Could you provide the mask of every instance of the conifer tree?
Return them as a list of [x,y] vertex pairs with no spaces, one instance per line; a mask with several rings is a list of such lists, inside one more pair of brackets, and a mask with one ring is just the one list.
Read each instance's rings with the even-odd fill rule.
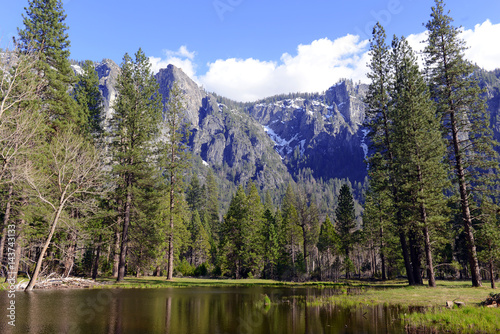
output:
[[369,181],[377,183],[379,190],[383,190],[380,186],[387,187],[391,195],[395,224],[397,225],[399,238],[409,284],[413,286],[420,277],[415,277],[409,252],[407,230],[403,220],[398,184],[398,179],[394,169],[394,147],[391,139],[392,127],[392,118],[389,92],[393,81],[389,48],[385,42],[386,36],[384,28],[378,22],[373,29],[373,36],[370,42],[370,52],[372,59],[369,65],[370,71],[367,77],[371,80],[365,101],[367,105],[365,127],[369,130],[368,135],[372,152],[368,160],[370,176],[376,176],[379,180]]
[[478,253],[478,257],[482,262],[487,264],[492,289],[496,289],[495,278],[496,278],[495,271],[500,263],[500,220],[498,215],[499,207],[493,203],[491,199],[485,196],[482,199],[481,213],[479,219],[479,226],[477,234],[478,244],[480,245]]
[[191,211],[200,211],[204,208],[202,206],[204,197],[203,190],[199,183],[199,178],[195,175],[193,175],[190,183],[188,186],[186,193],[186,200],[189,206]]
[[111,144],[113,152],[113,172],[116,176],[117,185],[118,213],[122,226],[122,233],[117,281],[122,281],[125,275],[125,268],[128,243],[128,232],[135,200],[134,195],[141,179],[149,178],[154,175],[151,157],[155,151],[154,144],[158,136],[162,110],[161,97],[158,91],[158,85],[150,69],[149,61],[140,48],[135,55],[134,61],[129,55],[125,54],[121,68],[121,73],[118,79],[118,95],[115,105],[115,112],[111,121]]
[[244,221],[247,217],[247,201],[245,192],[242,186],[240,185],[237,190],[230,203],[229,208],[224,218],[221,228],[221,237],[219,251],[221,255],[221,263],[219,265],[221,266],[222,274],[228,273],[236,278],[240,278],[244,264],[241,256],[244,251],[244,238],[243,233],[245,233],[244,228],[243,230]]
[[488,116],[485,111],[485,103],[473,72],[473,66],[464,59],[465,42],[459,38],[460,29],[452,25],[453,19],[445,12],[443,0],[435,0],[435,5],[432,9],[431,18],[426,25],[429,32],[428,39],[428,44],[425,49],[427,76],[429,81],[431,96],[437,103],[437,113],[441,120],[444,138],[447,140],[448,156],[452,171],[452,180],[457,187],[460,197],[461,214],[466,237],[473,287],[482,287],[481,277],[475,242],[471,208],[474,200],[474,190],[479,188],[490,175],[484,171],[497,169],[497,157],[492,148],[495,144],[492,139]]
[[[337,253],[339,248],[339,237],[328,215],[327,214],[325,221],[321,226],[317,247],[320,254],[320,262],[321,278],[323,281],[325,272],[324,268],[330,268],[333,264],[334,257]],[[331,277],[333,275],[327,275]]]
[[186,146],[185,139],[189,137],[189,131],[186,123],[184,119],[185,105],[183,93],[176,83],[170,90],[165,102],[163,116],[163,124],[165,131],[166,138],[160,149],[160,165],[164,168],[167,175],[169,196],[168,196],[170,203],[169,208],[170,226],[168,238],[168,251],[167,255],[168,261],[167,280],[172,280],[174,267],[174,233],[175,199],[182,191],[182,181],[186,170],[189,165],[189,154]]
[[[395,154],[394,161],[394,169],[399,176],[401,196],[404,201],[403,207],[405,219],[409,220],[408,225],[415,235],[423,235],[429,287],[436,287],[433,265],[430,234],[433,227],[443,223],[445,219],[442,214],[446,205],[444,194],[447,184],[447,175],[443,160],[445,153],[445,147],[441,136],[439,122],[435,115],[434,106],[430,98],[423,76],[420,74],[416,58],[406,39],[394,37],[393,43],[392,60],[395,75],[394,82],[391,92],[391,103],[393,110],[393,130],[392,134]],[[420,266],[413,263],[414,270]],[[418,271],[414,276],[421,276]]]
[[[354,202],[351,191],[348,185],[344,184],[340,190],[338,198],[338,205],[335,211],[336,215],[336,227],[339,237],[341,247],[345,255],[346,262],[350,260],[350,251],[354,243],[354,238],[353,231],[356,226],[354,204]],[[346,278],[349,278],[349,271],[346,266]]]
[[248,274],[251,274],[255,276],[260,275],[263,269],[263,254],[264,246],[263,242],[264,218],[264,207],[256,186],[251,180],[247,185],[247,204],[247,216],[244,222],[243,231],[244,235],[244,250],[242,254],[244,262],[247,268]]
[[278,261],[279,253],[279,246],[278,231],[277,222],[270,209],[266,207],[264,214],[264,229],[263,233],[264,249],[264,259],[265,263],[264,272],[266,278],[274,278],[276,274],[276,266]]
[[218,240],[218,233],[220,229],[220,218],[219,213],[220,209],[219,200],[219,193],[217,183],[214,175],[212,170],[210,169],[207,174],[206,179],[206,204],[205,211],[207,218],[208,222],[208,226],[211,232],[211,238]]
[[303,259],[305,274],[309,273],[309,262],[308,260],[310,248],[317,244],[317,239],[319,235],[319,223],[318,212],[313,195],[307,196],[304,189],[297,194],[295,202],[296,203],[298,218],[297,222],[302,232],[302,239]]
[[[376,182],[387,178],[380,177],[375,169],[370,168],[370,187],[367,192],[365,202],[363,214],[363,232],[367,240],[372,242],[378,248],[381,265],[381,276],[382,280],[387,280],[387,266],[388,244],[388,240],[391,235],[391,227],[393,227],[394,210],[390,193],[386,186]],[[376,160],[372,158],[371,161],[372,165]]]
[[83,125],[78,115],[78,107],[74,99],[72,99],[68,92],[74,83],[74,74],[69,62],[70,53],[69,49],[70,43],[67,33],[68,28],[65,22],[66,18],[61,0],[29,0],[29,5],[23,18],[24,29],[18,29],[19,38],[18,43],[22,52],[36,52],[39,56],[37,67],[38,74],[48,83],[41,92],[41,97],[53,128],[57,129],[65,124],[76,124],[77,128]]
[[296,275],[297,255],[301,246],[298,246],[303,242],[302,238],[302,234],[300,230],[298,213],[296,207],[295,200],[296,198],[291,184],[288,184],[281,206],[281,216],[278,235],[279,235],[281,253],[280,256],[280,261],[281,273],[289,277]]
[[89,134],[95,136],[101,135],[103,131],[102,116],[103,107],[102,96],[99,89],[99,78],[92,61],[86,60],[82,68],[83,72],[77,76],[77,83],[74,90],[73,95],[79,106],[80,117],[80,123],[85,125],[85,131]]
[[209,236],[200,218],[199,214],[196,209],[192,214],[192,218],[190,227],[191,237],[191,250],[192,264],[196,267],[207,261],[209,254],[210,249]]

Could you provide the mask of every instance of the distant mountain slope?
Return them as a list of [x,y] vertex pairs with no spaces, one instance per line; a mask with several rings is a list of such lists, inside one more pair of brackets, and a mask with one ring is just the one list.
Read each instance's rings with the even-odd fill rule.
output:
[[366,174],[364,159],[366,152],[364,133],[361,128],[364,118],[364,105],[362,101],[366,93],[367,85],[356,85],[347,80],[339,83],[329,89],[323,94],[310,97],[306,94],[299,94],[296,98],[279,100],[267,103],[261,102],[247,107],[247,112],[259,122],[274,142],[277,150],[291,173],[296,174],[300,169],[307,168],[312,169],[314,177],[329,178],[347,178],[358,181],[362,181]]
[[[347,179],[361,184],[366,177],[366,166],[364,162],[367,153],[366,132],[361,126],[365,116],[365,106],[363,100],[367,92],[367,85],[354,83],[349,80],[341,81],[320,94],[293,94],[270,97],[254,103],[240,103],[206,92],[178,68],[170,64],[166,69],[160,70],[156,76],[165,100],[174,82],[183,90],[186,104],[186,119],[190,126],[191,134],[189,144],[199,164],[195,169],[212,168],[221,181],[234,185],[244,184],[252,178],[263,191],[280,192],[292,179],[297,180],[305,173],[318,180]],[[500,71],[479,71],[481,83],[486,90],[491,123],[496,139],[500,140]],[[116,78],[120,71],[119,66],[110,60],[105,60],[96,66],[100,81],[100,88],[104,98],[106,118],[111,117],[113,101],[116,97]]]

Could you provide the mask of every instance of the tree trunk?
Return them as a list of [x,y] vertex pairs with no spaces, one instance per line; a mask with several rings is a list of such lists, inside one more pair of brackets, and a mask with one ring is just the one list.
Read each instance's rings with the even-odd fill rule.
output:
[[124,213],[123,224],[122,238],[119,263],[118,271],[117,282],[123,281],[125,274],[126,258],[128,242],[128,230],[130,222],[131,213],[132,195],[132,189],[131,191],[132,184],[131,179],[131,175],[127,175],[127,194]]
[[492,289],[496,289],[495,282],[494,269],[493,260],[494,259],[490,258],[489,265],[489,270],[491,281],[491,287]]
[[300,226],[302,227],[303,237],[303,252],[304,266],[306,271],[306,275],[308,272],[307,253],[307,233],[306,226],[307,225],[303,224]]
[[[428,227],[427,212],[426,208],[423,202],[420,205],[420,209],[421,219],[423,226],[424,245],[425,251],[428,282],[429,287],[436,287],[435,275],[434,272],[432,254],[430,242],[429,228]],[[423,177],[421,167],[419,163],[417,166],[418,177],[418,181],[420,185],[419,190],[422,194],[424,190],[423,185]],[[416,153],[419,157],[418,149],[417,149]]]
[[95,257],[94,260],[92,272],[92,279],[95,281],[97,278],[98,274],[99,260],[100,256],[102,239],[102,235],[100,235],[99,238],[98,244]]
[[[174,185],[175,179],[173,170],[170,174],[170,211],[169,215],[170,221],[169,244],[168,251],[168,261],[167,280],[173,280],[173,271],[174,251],[173,246],[174,238],[173,234],[174,224],[174,214],[173,216],[175,204],[174,199]],[[172,156],[174,156],[174,152],[172,152]]]
[[401,243],[403,257],[408,280],[409,281],[409,285],[415,285],[415,281],[414,279],[412,266],[408,252],[408,247],[405,232],[401,230],[399,233],[400,245]]
[[450,118],[452,130],[452,136],[456,167],[456,172],[458,180],[461,203],[462,215],[467,241],[467,245],[469,253],[469,261],[473,287],[482,287],[479,264],[478,260],[472,227],[472,221],[470,213],[470,209],[467,191],[467,187],[463,165],[462,157],[459,146],[458,132],[454,110],[450,114]]
[[[423,230],[425,245],[425,252],[426,256],[427,268],[428,283],[429,287],[436,287],[435,275],[434,272],[432,255],[430,243],[430,237],[427,222],[425,219]],[[426,216],[425,209],[424,209],[423,215]]]
[[27,287],[26,286],[25,291],[32,291],[36,283],[42,264],[45,254],[48,248],[54,233],[61,213],[65,203],[61,200],[64,198],[64,194],[61,198],[59,205],[53,219],[50,231],[48,236],[42,249],[37,261],[34,272]]
[[63,277],[68,277],[70,274],[72,270],[76,253],[77,243],[77,236],[75,232],[71,230],[70,235],[70,241],[69,239],[70,245],[66,253],[64,264],[64,270]]
[[346,251],[346,261],[345,259],[346,265],[346,279],[349,279],[350,277],[350,273],[349,269],[350,269],[348,265],[349,257],[349,249],[347,246]]
[[384,244],[383,240],[383,236],[384,232],[383,233],[383,228],[381,225],[380,230],[380,252],[381,262],[382,280],[384,280],[384,282],[387,278],[386,274],[385,261]]
[[122,218],[120,214],[120,212],[117,219],[117,225],[115,228],[114,250],[113,259],[113,263],[112,276],[115,278],[119,277],[118,276],[118,272],[120,257],[120,232],[119,228],[122,224]]
[[413,274],[415,285],[423,285],[423,282],[421,272],[421,254],[419,245],[414,232],[411,231],[409,234],[410,250],[410,258],[411,256]]

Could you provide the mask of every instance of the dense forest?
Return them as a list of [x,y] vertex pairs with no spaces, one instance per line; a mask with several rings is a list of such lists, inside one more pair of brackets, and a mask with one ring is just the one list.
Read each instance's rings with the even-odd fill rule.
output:
[[[191,155],[186,142],[190,132],[183,115],[185,107],[182,91],[174,85],[164,103],[147,57],[140,48],[134,55],[124,54],[117,85],[118,94],[111,119],[103,118],[103,105],[94,61],[70,61],[70,43],[61,0],[30,0],[13,48],[0,53],[0,164],[1,227],[0,254],[2,277],[16,279],[19,272],[30,278],[27,290],[33,289],[39,277],[53,274],[91,277],[110,276],[122,281],[126,275],[197,276],[244,278],[267,278],[298,281],[349,278],[386,279],[405,276],[410,285],[422,285],[425,277],[433,287],[437,278],[470,279],[473,286],[481,286],[483,280],[490,279],[493,287],[500,261],[500,225],[498,199],[498,161],[483,86],[499,80],[500,72],[484,72],[463,59],[465,46],[442,0],[436,0],[427,27],[429,34],[423,57],[424,69],[419,68],[418,57],[403,37],[395,37],[388,46],[383,26],[376,24],[370,44],[369,84],[365,125],[370,145],[367,159],[368,177],[365,184],[344,179],[314,180],[311,170],[303,169],[278,194],[260,191],[255,183],[235,184],[219,179],[216,169],[201,173],[202,159]],[[265,99],[262,103],[300,96],[312,99],[319,94],[293,94]],[[246,105],[217,96],[218,102],[244,110]],[[76,75],[70,64],[78,64],[83,70]]]

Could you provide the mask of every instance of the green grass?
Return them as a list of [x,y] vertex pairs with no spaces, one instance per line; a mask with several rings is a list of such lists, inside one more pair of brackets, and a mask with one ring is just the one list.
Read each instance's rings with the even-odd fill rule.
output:
[[398,281],[390,281],[392,282],[381,283],[350,285],[352,287],[360,287],[365,289],[362,293],[354,294],[350,295],[342,294],[329,297],[319,297],[314,300],[309,301],[315,305],[333,303],[343,304],[346,302],[351,303],[368,304],[372,305],[377,304],[381,304],[398,305],[412,307],[416,306],[423,307],[430,307],[445,306],[447,301],[461,301],[468,305],[477,305],[486,299],[491,289],[487,288],[474,288],[470,287],[470,282],[456,281],[438,281],[437,288],[430,288],[426,286],[415,287],[402,284]]
[[175,278],[171,281],[167,281],[165,277],[141,277],[137,278],[133,277],[126,277],[123,281],[118,284],[114,278],[103,278],[98,280],[98,282],[106,284],[105,287],[128,288],[157,288],[180,287],[241,287],[250,286],[275,287],[311,286],[312,287],[320,286],[329,287],[335,287],[342,286],[344,283],[334,283],[328,282],[319,284],[314,282],[298,283],[271,280],[257,279],[215,279],[193,278]]
[[419,332],[429,330],[440,333],[443,332],[466,333],[491,333],[500,332],[500,308],[491,308],[467,306],[466,307],[449,309],[443,308],[431,308],[423,313],[412,313],[404,317],[405,326],[409,332]]

